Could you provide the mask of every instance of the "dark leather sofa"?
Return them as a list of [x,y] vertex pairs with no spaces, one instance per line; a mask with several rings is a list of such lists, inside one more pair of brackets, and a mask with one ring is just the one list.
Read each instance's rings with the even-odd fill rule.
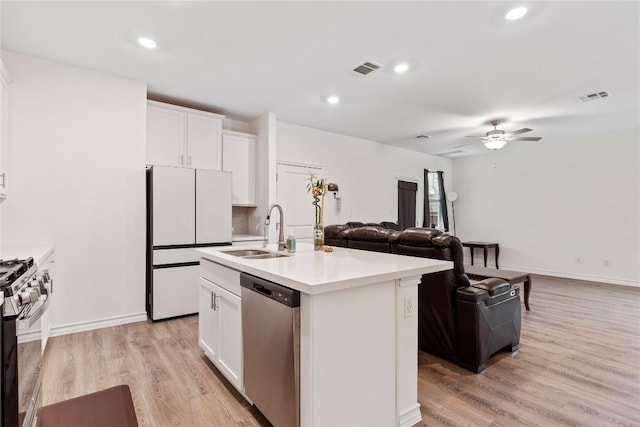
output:
[[513,352],[518,350],[521,325],[521,310],[519,288],[501,279],[494,278],[471,284],[464,271],[462,245],[458,238],[435,229],[423,228],[410,228],[403,230],[393,223],[362,223],[353,222],[341,225],[332,225],[325,227],[325,245],[336,246],[453,261],[453,270],[423,275],[418,291],[419,346],[421,350],[446,358],[473,372],[482,372],[491,355],[503,349]]

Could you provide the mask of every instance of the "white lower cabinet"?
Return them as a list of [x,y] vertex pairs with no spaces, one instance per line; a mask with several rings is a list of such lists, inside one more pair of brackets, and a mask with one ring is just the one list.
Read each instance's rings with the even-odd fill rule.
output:
[[205,354],[236,389],[243,393],[243,363],[242,342],[241,297],[234,294],[201,276],[199,282],[199,343]]

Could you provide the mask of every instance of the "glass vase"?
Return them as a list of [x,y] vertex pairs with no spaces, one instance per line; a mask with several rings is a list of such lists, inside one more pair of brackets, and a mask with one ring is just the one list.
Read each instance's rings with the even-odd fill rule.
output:
[[324,246],[324,230],[323,225],[322,223],[318,223],[314,225],[314,250],[317,251],[322,251]]

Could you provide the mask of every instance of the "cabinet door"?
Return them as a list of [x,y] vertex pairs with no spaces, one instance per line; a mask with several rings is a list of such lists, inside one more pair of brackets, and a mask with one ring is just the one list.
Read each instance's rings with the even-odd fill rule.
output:
[[215,285],[213,286],[217,295],[218,335],[218,367],[225,376],[238,390],[243,391],[243,364],[242,341],[241,304],[241,298]]
[[185,151],[186,147],[186,113],[179,111],[155,105],[148,105],[147,112],[146,163],[153,165],[176,166],[186,166],[186,155]]
[[188,145],[188,154],[187,167],[199,169],[221,170],[221,120],[215,117],[209,116],[202,114],[188,113]]
[[153,246],[188,244],[195,244],[195,175],[194,170],[185,168],[173,167],[153,166]]
[[197,264],[191,266],[187,266],[163,268],[154,268],[153,273],[153,306],[152,319],[155,320],[184,315],[198,313],[198,286],[199,268]]
[[196,243],[201,244],[207,244],[231,242],[232,238],[232,218],[231,195],[231,174],[227,172],[214,171],[210,170],[196,170]]
[[199,341],[200,347],[204,350],[205,354],[212,362],[216,362],[218,357],[218,314],[216,304],[217,304],[216,295],[213,284],[204,278],[199,278]]
[[255,178],[256,156],[256,139],[248,135],[232,134],[225,133],[223,136],[223,170],[232,172],[232,179],[233,205],[255,206],[256,202],[256,182]]

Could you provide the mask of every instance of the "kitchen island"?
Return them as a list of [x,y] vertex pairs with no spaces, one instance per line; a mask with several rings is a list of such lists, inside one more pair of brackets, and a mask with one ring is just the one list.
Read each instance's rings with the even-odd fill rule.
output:
[[[232,309],[228,317],[238,316],[241,309],[239,274],[243,272],[300,291],[300,426],[359,425],[411,426],[421,421],[420,406],[417,400],[417,357],[418,353],[417,290],[421,275],[451,269],[452,262],[335,247],[333,252],[315,252],[310,244],[299,243],[297,252],[287,257],[263,259],[248,259],[224,253],[231,248],[209,248],[201,250],[201,289],[219,289],[215,295],[212,291],[212,306],[219,307],[219,316],[226,305]],[[210,337],[218,340],[218,344],[209,345],[202,339],[208,301],[206,293],[201,295],[201,344],[206,354],[239,391],[243,394],[241,337],[233,337],[241,333],[240,321],[217,321],[218,325],[236,325],[235,332],[219,329]],[[235,342],[236,350],[218,348],[223,341],[227,347]],[[224,294],[219,304],[215,303],[217,294]],[[266,248],[275,253],[275,244]],[[216,282],[227,282],[220,289]]]

